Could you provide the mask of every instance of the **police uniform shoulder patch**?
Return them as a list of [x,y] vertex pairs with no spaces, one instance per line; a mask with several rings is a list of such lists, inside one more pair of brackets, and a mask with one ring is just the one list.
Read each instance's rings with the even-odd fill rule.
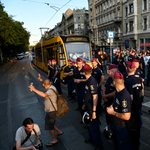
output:
[[94,90],[94,85],[90,85],[90,89],[93,90]]
[[123,109],[124,108],[128,107],[127,106],[127,101],[125,101],[125,98],[122,102]]

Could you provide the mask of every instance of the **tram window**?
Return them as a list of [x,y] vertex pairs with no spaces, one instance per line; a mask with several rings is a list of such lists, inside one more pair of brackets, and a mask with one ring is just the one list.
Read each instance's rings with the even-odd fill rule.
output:
[[53,48],[48,48],[46,49],[47,53],[47,60],[50,60],[55,59],[54,53],[53,52]]
[[42,62],[42,54],[41,50],[37,50],[36,55],[36,60]]
[[59,48],[59,53],[60,63],[60,67],[65,66],[66,62],[65,59],[64,50],[62,46]]

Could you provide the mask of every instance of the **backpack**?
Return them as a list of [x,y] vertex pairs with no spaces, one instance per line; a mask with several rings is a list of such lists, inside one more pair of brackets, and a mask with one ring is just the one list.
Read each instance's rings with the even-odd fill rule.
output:
[[58,94],[59,93],[54,90],[55,89],[49,88],[52,89],[57,96],[57,112],[56,109],[54,106],[54,104],[53,104],[51,99],[49,97],[50,102],[51,100],[52,105],[54,108],[56,112],[56,116],[61,117],[67,112],[70,110],[67,104],[68,104],[66,100],[60,95]]

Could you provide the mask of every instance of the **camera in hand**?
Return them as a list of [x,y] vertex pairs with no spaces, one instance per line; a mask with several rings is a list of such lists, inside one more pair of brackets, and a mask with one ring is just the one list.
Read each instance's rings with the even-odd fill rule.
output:
[[36,146],[35,147],[36,149],[41,150],[43,149],[43,143],[42,142]]

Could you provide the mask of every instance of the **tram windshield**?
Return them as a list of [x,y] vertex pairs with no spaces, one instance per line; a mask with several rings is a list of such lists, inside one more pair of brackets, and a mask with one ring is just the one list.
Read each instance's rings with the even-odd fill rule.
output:
[[76,61],[76,60],[78,57],[83,58],[81,59],[86,61],[86,63],[92,62],[91,61],[91,56],[90,47],[90,43],[80,42],[68,42],[70,43],[65,43],[66,52],[67,54],[67,58],[73,60],[71,61]]

